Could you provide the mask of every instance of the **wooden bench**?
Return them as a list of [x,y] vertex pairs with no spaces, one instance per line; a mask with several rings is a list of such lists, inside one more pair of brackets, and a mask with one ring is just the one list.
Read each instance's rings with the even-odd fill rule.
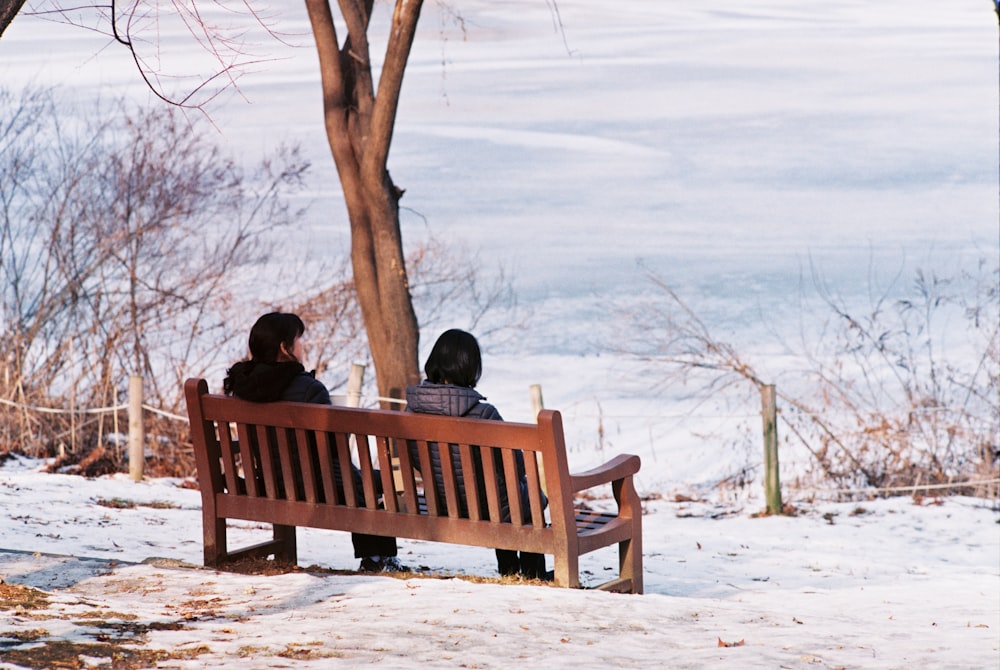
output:
[[[579,587],[579,556],[618,543],[619,575],[596,588],[637,593],[643,590],[640,501],[632,481],[641,464],[636,455],[620,455],[602,466],[577,474],[569,474],[560,412],[543,409],[535,425],[288,402],[260,404],[209,393],[205,379],[188,379],[184,385],[203,505],[204,562],[209,567],[246,556],[274,556],[297,562],[295,530],[299,526],[549,554],[554,556],[554,582],[561,587]],[[462,488],[455,480],[449,449],[441,449],[445,491],[425,497],[420,472],[430,473],[429,454],[439,444],[458,445],[467,500],[460,501]],[[273,540],[231,551],[226,540],[227,518],[273,524]],[[574,503],[575,494],[608,484],[618,508],[612,512],[595,511]],[[528,509],[523,510],[516,490],[514,450],[523,451],[529,490]],[[507,472],[509,510],[506,521],[501,518],[495,461]],[[339,463],[348,463],[353,453],[362,477],[359,491],[353,477],[338,477]],[[416,443],[419,458],[415,468],[406,445]],[[475,450],[480,453],[480,482],[472,465]],[[546,522],[542,490],[549,496]],[[394,473],[393,455],[398,455],[398,470]],[[395,491],[397,495],[379,495],[380,491]],[[465,518],[458,512],[463,505],[468,511]],[[486,501],[478,499],[484,488]]]

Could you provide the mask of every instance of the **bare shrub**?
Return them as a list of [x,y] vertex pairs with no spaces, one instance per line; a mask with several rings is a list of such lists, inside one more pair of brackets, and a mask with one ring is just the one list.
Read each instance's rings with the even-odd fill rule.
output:
[[[871,305],[858,309],[839,297],[814,273],[814,281],[828,317],[803,327],[800,343],[782,346],[794,349],[803,369],[775,371],[743,354],[736,346],[718,339],[696,312],[661,277],[649,276],[659,290],[658,302],[626,315],[633,328],[632,340],[615,346],[643,360],[664,365],[663,383],[700,384],[696,393],[707,398],[735,385],[758,387],[775,377],[786,444],[796,442],[809,452],[812,465],[803,475],[847,488],[884,489],[942,484],[997,477],[1000,460],[1000,361],[998,269],[983,260],[975,269],[947,279],[918,270],[908,290],[895,281],[882,291],[871,290]],[[963,492],[982,494],[989,489],[964,487]]]
[[[943,484],[967,478],[995,477],[1000,435],[1000,356],[997,269],[983,260],[973,270],[948,278],[917,270],[910,286],[894,298],[898,282],[892,282],[883,292],[875,292],[867,309],[852,308],[817,279],[816,283],[826,307],[833,315],[832,327],[817,339],[807,358],[819,398],[785,417],[788,424],[798,415],[800,431],[820,423],[806,415],[822,413],[836,418],[837,430],[814,430],[815,455],[824,468],[846,482],[875,487],[900,487],[924,484]],[[850,449],[841,443],[849,439]]]
[[[214,364],[231,332],[227,317],[250,269],[266,261],[271,247],[262,239],[271,229],[287,225],[294,217],[283,196],[297,186],[307,166],[295,150],[282,150],[253,170],[244,170],[214,145],[202,119],[186,119],[175,109],[141,110],[119,102],[76,116],[45,92],[28,92],[19,97],[0,89],[0,127],[6,128],[0,148],[0,304],[6,329],[0,345],[0,399],[6,400],[3,445],[35,456],[99,447],[120,417],[113,414],[83,415],[77,408],[115,408],[124,402],[129,374],[143,375],[145,402],[173,412],[181,411],[181,381]],[[48,413],[12,409],[12,404],[53,409]],[[183,442],[179,428],[171,445]]]

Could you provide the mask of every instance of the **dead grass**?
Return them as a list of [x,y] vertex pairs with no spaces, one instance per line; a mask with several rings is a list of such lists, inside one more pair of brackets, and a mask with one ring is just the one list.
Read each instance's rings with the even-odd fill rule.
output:
[[49,603],[48,594],[33,588],[15,584],[0,583],[0,610],[30,610],[47,608]]
[[[91,612],[79,615],[79,620],[68,619],[81,628],[93,641],[68,640],[53,638],[45,628],[0,631],[0,646],[3,650],[3,661],[12,665],[35,669],[87,668],[94,665],[94,659],[100,659],[103,666],[118,670],[130,670],[149,667],[166,660],[189,660],[210,651],[206,646],[179,650],[148,649],[143,646],[150,631],[184,629],[184,621],[142,623],[133,615]],[[38,618],[49,606],[49,595],[33,588],[15,584],[0,583],[0,609],[23,613],[31,618]],[[52,618],[66,618],[63,614]]]
[[100,667],[109,667],[113,670],[136,670],[143,668],[155,667],[159,663],[169,660],[190,660],[210,651],[206,646],[189,649],[169,651],[161,649],[149,649],[132,647],[116,642],[73,642],[66,640],[49,640],[40,645],[35,644],[27,648],[10,648],[4,650],[4,662],[35,670],[58,669],[77,669],[94,667],[96,659],[104,660]]

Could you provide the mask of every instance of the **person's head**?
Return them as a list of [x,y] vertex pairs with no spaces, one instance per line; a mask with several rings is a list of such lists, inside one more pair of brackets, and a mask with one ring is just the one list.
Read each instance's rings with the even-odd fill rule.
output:
[[301,351],[299,339],[306,329],[300,317],[291,313],[272,312],[261,316],[252,327],[249,336],[249,348],[252,361],[270,363],[288,361],[300,361]]
[[441,334],[434,345],[424,367],[427,380],[432,383],[454,385],[472,388],[476,386],[482,372],[481,352],[476,338],[469,333],[458,329],[451,329]]

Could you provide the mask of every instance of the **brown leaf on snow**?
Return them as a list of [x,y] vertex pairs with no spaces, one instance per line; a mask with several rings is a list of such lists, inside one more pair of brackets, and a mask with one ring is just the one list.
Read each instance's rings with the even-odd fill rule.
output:
[[740,647],[745,645],[745,639],[740,639],[739,641],[731,642],[725,642],[719,637],[717,646],[721,648],[722,646],[727,648],[732,647]]

